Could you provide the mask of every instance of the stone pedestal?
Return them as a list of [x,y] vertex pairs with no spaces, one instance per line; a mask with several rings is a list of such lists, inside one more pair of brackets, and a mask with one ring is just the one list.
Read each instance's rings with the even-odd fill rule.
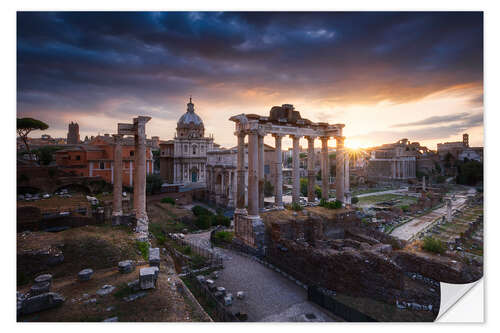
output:
[[260,217],[251,217],[247,215],[235,215],[235,237],[245,245],[254,249],[258,251],[262,251],[264,246],[265,228],[263,221]]

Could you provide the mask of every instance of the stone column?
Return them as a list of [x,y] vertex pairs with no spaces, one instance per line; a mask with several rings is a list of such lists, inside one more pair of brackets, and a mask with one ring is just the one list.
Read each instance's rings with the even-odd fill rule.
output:
[[276,170],[275,196],[275,205],[279,208],[283,208],[283,203],[282,199],[283,191],[283,185],[282,162],[282,136],[278,134],[274,134],[275,142],[276,158],[276,162],[275,166]]
[[422,179],[422,190],[425,191],[426,191],[426,187],[425,176],[423,176]]
[[134,203],[137,223],[136,232],[140,233],[137,237],[141,240],[147,240],[148,236],[148,218],[146,210],[146,141],[145,124],[152,118],[148,117],[140,116],[134,119],[134,125],[137,132],[135,146],[136,146],[135,159],[135,179],[136,181],[134,185],[134,199],[138,198]]
[[349,155],[347,151],[344,151],[344,159],[345,163],[344,170],[344,190],[346,199],[346,203],[349,204],[351,203],[350,196],[350,175],[349,170],[350,172],[349,165]]
[[316,197],[314,187],[315,189],[315,175],[314,166],[315,162],[314,157],[314,143],[315,137],[307,137],[308,145],[307,164],[308,186],[308,202],[314,202]]
[[264,168],[264,137],[263,133],[258,133],[258,173],[259,181],[258,185],[259,189],[259,211],[263,211],[264,209],[264,185],[265,181]]
[[293,141],[293,145],[292,168],[292,177],[293,181],[292,198],[292,202],[299,204],[300,202],[299,197],[300,199],[300,181],[299,148],[299,144],[300,136],[292,136],[291,137]]
[[259,181],[258,176],[258,171],[259,167],[258,162],[258,134],[256,129],[249,131],[248,138],[248,213],[249,217],[254,218],[259,218],[259,196],[258,185]]
[[238,140],[237,161],[237,188],[236,207],[235,214],[247,214],[245,207],[245,142],[244,144],[245,136],[245,132],[241,131],[237,133]]
[[344,141],[345,137],[335,137],[336,141],[336,200],[345,203],[344,190],[345,181],[344,176]]
[[322,199],[329,200],[329,166],[328,147],[328,143],[329,137],[321,137],[322,146],[321,155],[321,165],[322,187]]
[[446,202],[447,210],[447,214],[446,218],[447,222],[451,222],[452,220],[452,203],[451,199],[447,199]]
[[[113,191],[113,217],[117,216],[121,216],[123,214],[122,205],[122,169],[123,165],[122,156],[122,135],[116,134],[118,135],[113,135],[114,139],[114,158]],[[112,221],[114,225],[116,221]]]

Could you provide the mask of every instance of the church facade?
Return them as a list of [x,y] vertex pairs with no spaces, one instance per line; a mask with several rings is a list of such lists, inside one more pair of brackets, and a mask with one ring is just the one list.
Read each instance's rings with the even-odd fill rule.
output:
[[191,98],[187,104],[187,111],[180,118],[177,123],[176,134],[173,140],[164,141],[160,143],[160,175],[168,184],[198,185],[201,186],[206,185],[206,174],[207,152],[213,149],[213,137],[205,137],[205,131],[202,119],[196,113]]

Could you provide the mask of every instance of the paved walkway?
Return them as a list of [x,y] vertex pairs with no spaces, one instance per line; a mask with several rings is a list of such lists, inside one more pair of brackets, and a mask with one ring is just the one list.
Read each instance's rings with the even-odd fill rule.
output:
[[[442,216],[446,215],[447,210],[446,205],[442,207],[434,210],[422,216],[415,218],[409,222],[405,224],[394,229],[390,235],[406,241],[411,239],[415,235],[426,228],[434,222],[438,218]],[[465,196],[459,197],[457,196],[455,201],[452,201],[452,210],[455,210],[465,203],[467,197]],[[475,193],[473,189],[472,192],[468,191],[471,193]]]
[[402,189],[389,190],[385,191],[373,192],[362,194],[357,195],[358,198],[363,197],[374,196],[388,194],[407,194],[408,192],[408,188],[404,188]]
[[[307,301],[307,291],[273,270],[266,267],[251,258],[229,250],[218,248],[213,249],[224,257],[224,269],[220,271],[219,277],[216,281],[216,285],[225,287],[227,291],[232,293],[235,298],[232,306],[233,313],[239,311],[248,315],[248,321],[254,322],[259,321],[308,321],[327,322],[340,320],[313,303]],[[209,233],[186,235],[186,241],[202,246],[209,246]],[[236,299],[237,291],[244,291],[246,295],[243,300]]]

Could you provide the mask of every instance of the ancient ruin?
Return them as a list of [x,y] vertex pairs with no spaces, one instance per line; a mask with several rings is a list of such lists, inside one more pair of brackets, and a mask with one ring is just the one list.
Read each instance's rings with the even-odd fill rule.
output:
[[152,117],[140,116],[133,119],[133,124],[118,123],[118,133],[115,137],[115,152],[114,167],[115,173],[113,188],[113,216],[114,224],[119,224],[123,215],[122,208],[122,181],[121,177],[122,173],[121,142],[122,136],[127,135],[133,135],[135,140],[135,168],[133,171],[134,197],[134,206],[135,218],[137,222],[136,230],[138,240],[148,240],[148,218],[146,210],[146,138],[145,125]]
[[[299,140],[303,137],[308,139],[309,151],[313,150],[315,138],[321,139],[322,145],[322,199],[329,200],[328,173],[329,168],[328,155],[328,140],[332,137],[336,139],[337,147],[336,159],[337,163],[336,174],[336,199],[344,204],[350,202],[348,168],[347,157],[344,152],[344,138],[342,132],[343,124],[315,123],[307,119],[303,119],[290,103],[280,106],[275,106],[271,108],[269,116],[262,116],[254,114],[242,114],[229,118],[235,122],[235,134],[238,138],[237,189],[237,198],[235,214],[235,236],[246,245],[259,250],[263,245],[264,227],[259,214],[264,208],[263,192],[264,188],[264,149],[263,138],[270,133],[275,139],[277,161],[276,165],[275,206],[279,209],[283,209],[282,190],[283,186],[281,139],[287,135],[293,139],[293,179],[292,204],[299,204],[300,179],[299,170]],[[244,168],[245,136],[248,135],[248,211],[245,207]],[[308,201],[314,201],[313,182],[314,184],[314,172],[308,172],[309,185],[308,192]],[[310,157],[308,167],[314,166],[314,160]]]

